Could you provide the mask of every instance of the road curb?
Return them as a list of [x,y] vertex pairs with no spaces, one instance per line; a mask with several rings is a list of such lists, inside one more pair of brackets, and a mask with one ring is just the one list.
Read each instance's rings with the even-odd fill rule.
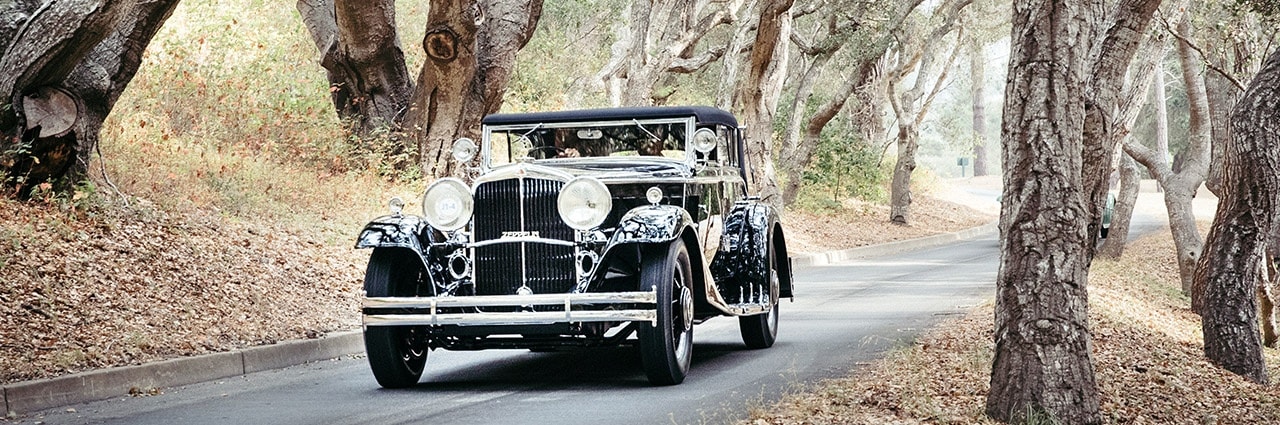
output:
[[359,329],[332,333],[318,339],[296,340],[226,352],[174,359],[136,365],[102,369],[53,378],[20,382],[6,385],[0,391],[6,411],[15,414],[29,413],[46,409],[128,395],[132,392],[145,392],[157,388],[173,387],[243,375],[264,370],[280,368],[339,357],[363,351],[362,335]]
[[[51,408],[124,396],[133,391],[148,391],[155,388],[167,388],[214,380],[334,358],[363,351],[362,334],[359,329],[332,333],[322,338],[288,341],[271,345],[251,347],[234,351],[173,359],[138,365],[101,369],[53,378],[13,383],[0,387],[0,405],[12,414],[28,413]],[[824,265],[846,260],[911,251],[973,238],[996,230],[996,223],[992,222],[982,226],[951,233],[796,257],[791,261],[794,266]]]
[[998,221],[993,221],[983,225],[955,232],[887,243],[863,246],[847,249],[792,257],[792,266],[806,266],[827,265],[847,260],[900,253],[944,245],[948,243],[975,238],[997,230]]

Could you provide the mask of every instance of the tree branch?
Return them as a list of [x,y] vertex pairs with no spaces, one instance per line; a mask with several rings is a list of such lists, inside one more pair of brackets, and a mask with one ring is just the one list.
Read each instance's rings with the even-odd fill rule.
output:
[[1174,29],[1172,25],[1161,15],[1160,20],[1166,31],[1200,55],[1201,59],[1205,66],[1229,81],[1242,93],[1246,90],[1245,86],[1238,80],[1219,66],[1209,61],[1208,56],[1194,41],[1187,38]]

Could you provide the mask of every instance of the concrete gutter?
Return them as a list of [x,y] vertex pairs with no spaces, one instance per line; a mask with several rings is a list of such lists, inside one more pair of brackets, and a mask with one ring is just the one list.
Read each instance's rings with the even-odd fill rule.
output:
[[901,253],[940,246],[955,242],[975,238],[998,230],[998,221],[993,221],[984,225],[956,232],[880,244],[870,245],[835,251],[826,252],[792,257],[792,266],[812,266],[827,265],[848,260]]
[[145,392],[157,388],[173,387],[243,375],[259,371],[281,368],[310,362],[330,359],[363,351],[362,333],[358,330],[336,332],[317,339],[297,340],[227,352],[180,358],[137,365],[102,369],[53,378],[6,384],[2,389],[4,408],[11,414],[29,413],[50,408],[123,396],[135,392]]
[[[265,370],[276,369],[358,353],[364,350],[361,330],[334,332],[322,338],[288,341],[277,344],[252,347],[234,351],[173,359],[137,365],[102,369],[53,378],[13,383],[0,387],[0,405],[11,414],[29,413],[51,408],[123,396],[136,392],[145,392],[158,388],[173,387],[243,375]],[[957,232],[792,258],[794,266],[826,265],[846,260],[918,250],[976,237],[995,231],[996,222]]]

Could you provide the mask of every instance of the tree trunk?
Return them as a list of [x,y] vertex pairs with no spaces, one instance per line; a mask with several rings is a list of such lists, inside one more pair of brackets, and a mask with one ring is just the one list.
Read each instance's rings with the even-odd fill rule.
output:
[[1153,88],[1154,93],[1152,101],[1156,110],[1156,155],[1168,162],[1171,158],[1169,147],[1169,125],[1167,107],[1167,94],[1165,88],[1166,83],[1164,75],[1164,71],[1161,66],[1154,75],[1155,80]]
[[1084,126],[1083,179],[1085,200],[1090,207],[1087,211],[1089,250],[1092,254],[1100,233],[1102,211],[1105,206],[1111,172],[1114,168],[1113,160],[1116,147],[1129,132],[1129,127],[1124,124],[1123,117],[1114,114],[1124,95],[1125,76],[1147,32],[1153,15],[1162,0],[1121,0],[1113,16],[1108,20],[1111,24],[1101,35],[1099,52],[1089,65],[1089,85],[1084,98],[1086,113]]
[[[1181,177],[1178,182],[1162,182],[1166,190],[1166,198],[1177,197],[1189,203],[1208,173],[1211,132],[1209,109],[1202,62],[1192,46],[1186,41],[1193,37],[1189,15],[1184,15],[1178,26],[1178,30],[1183,36],[1177,44],[1178,57],[1182,67],[1182,76],[1189,104],[1188,146],[1185,163],[1179,173]],[[1175,245],[1182,239],[1178,252],[1183,292],[1191,297],[1193,310],[1198,311],[1203,304],[1203,288],[1196,288],[1191,273],[1201,253],[1202,243],[1198,230],[1194,225],[1194,217],[1186,217],[1174,222],[1174,211],[1170,210],[1171,227],[1175,228]],[[1185,227],[1188,219],[1191,223],[1190,228],[1181,230],[1186,235],[1180,239],[1175,226],[1180,224]],[[1190,216],[1191,207],[1180,207]],[[1170,187],[1176,183],[1181,187]],[[1169,193],[1175,191],[1182,192],[1177,194]]]
[[1238,103],[1232,116],[1232,136],[1225,147],[1225,196],[1220,200],[1215,218],[1209,233],[1205,252],[1196,269],[1196,286],[1203,288],[1202,328],[1205,344],[1205,353],[1211,362],[1257,383],[1266,383],[1268,379],[1263,357],[1258,326],[1256,288],[1258,282],[1264,280],[1262,263],[1266,252],[1267,240],[1274,230],[1280,192],[1280,99],[1280,50],[1271,55]]
[[[970,4],[973,0],[953,0],[939,6],[945,14],[940,25],[932,30],[925,38],[915,40],[913,56],[900,65],[889,79],[889,97],[898,122],[897,157],[890,189],[890,222],[904,225],[910,223],[911,188],[912,174],[916,166],[916,153],[919,146],[919,129],[937,95],[942,89],[955,60],[963,46],[963,33],[959,34],[951,53],[937,70],[939,75],[926,95],[926,81],[932,79],[931,73],[935,71],[936,49],[940,48],[943,37],[950,33],[962,10]],[[915,73],[915,81],[912,87],[899,96],[893,86],[911,73]],[[905,55],[905,49],[900,47],[899,57]]]
[[897,140],[898,157],[895,163],[891,184],[890,221],[896,224],[905,225],[910,223],[910,206],[912,202],[911,183],[912,174],[917,164],[915,159],[919,144],[919,133],[917,127],[900,125]]
[[7,9],[8,16],[21,16],[26,20],[16,24],[16,30],[0,32],[0,49],[6,52],[0,63],[0,138],[0,177],[7,191],[26,197],[32,187],[45,182],[56,182],[64,190],[85,178],[90,154],[96,150],[101,124],[137,70],[143,53],[151,39],[176,6],[177,0],[129,2],[56,2],[39,5],[28,2],[16,3],[11,7],[30,7],[24,10]]
[[973,176],[977,177],[989,175],[986,138],[987,129],[986,124],[987,115],[985,109],[985,65],[987,59],[982,45],[974,37],[970,42],[970,73],[972,81],[971,91],[972,107],[973,153]]
[[1262,343],[1264,347],[1275,348],[1278,337],[1276,329],[1274,296],[1270,286],[1276,281],[1277,265],[1274,247],[1276,240],[1274,235],[1269,239],[1267,251],[1262,266],[1264,268],[1263,277],[1257,284],[1257,296],[1259,304],[1259,316],[1262,333]]
[[[1135,57],[1136,62],[1130,69],[1131,78],[1119,100],[1117,118],[1123,127],[1121,134],[1128,134],[1138,118],[1147,97],[1140,95],[1152,91],[1152,84],[1162,72],[1162,64],[1168,48],[1168,37],[1161,32],[1150,38]],[[1098,254],[1110,258],[1118,258],[1122,255],[1127,241],[1134,208],[1139,192],[1141,178],[1135,157],[1128,153],[1128,145],[1134,145],[1131,135],[1125,135],[1122,139],[1127,151],[1120,155],[1119,163],[1120,184],[1114,207],[1111,224],[1107,238],[1100,247]]]
[[1023,422],[1046,417],[1061,423],[1096,424],[1102,421],[1091,353],[1091,335],[1088,325],[1087,274],[1091,256],[1087,226],[1093,206],[1088,200],[1082,178],[1085,80],[1093,27],[1101,19],[1086,1],[1040,0],[1015,0],[1012,10],[1013,27],[1002,131],[1004,187],[1000,222],[1001,262],[997,283],[995,349],[986,413],[994,419],[1009,422]]
[[[787,139],[783,146],[779,167],[784,175],[784,185],[781,189],[784,203],[789,205],[796,200],[803,182],[803,174],[810,164],[819,143],[822,130],[837,114],[856,90],[864,85],[872,76],[872,66],[868,64],[859,68],[832,96],[829,100],[825,103],[810,117],[800,134],[788,134]],[[802,108],[797,107],[793,112],[798,114]]]
[[1119,173],[1120,177],[1119,188],[1115,203],[1110,226],[1107,237],[1098,251],[1098,255],[1107,258],[1120,258],[1127,243],[1129,230],[1140,187],[1140,177],[1138,165],[1131,156],[1125,154],[1120,157]]
[[740,86],[738,98],[746,127],[748,182],[749,189],[766,201],[780,207],[782,200],[777,182],[773,156],[774,149],[773,120],[781,90],[781,85],[788,63],[791,23],[790,10],[795,0],[782,0],[769,3],[761,7],[756,38],[749,58],[746,79]]
[[478,2],[459,0],[432,1],[423,43],[428,59],[423,65],[403,126],[417,143],[423,174],[428,177],[443,177],[457,174],[449,153],[452,142],[461,137],[478,138],[480,122],[485,115],[496,112],[501,107],[502,95],[511,77],[517,53],[531,38],[542,10],[542,0],[486,0]]
[[405,112],[413,89],[396,29],[394,0],[299,0],[296,6],[321,56],[320,65],[326,69],[332,98],[339,117],[348,120],[356,134],[365,135],[396,128]]

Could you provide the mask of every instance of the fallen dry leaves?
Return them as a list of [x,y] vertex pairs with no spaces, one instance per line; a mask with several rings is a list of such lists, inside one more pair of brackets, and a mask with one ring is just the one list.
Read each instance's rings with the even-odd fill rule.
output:
[[327,246],[295,230],[274,229],[265,224],[238,223],[212,215],[166,213],[144,203],[87,213],[69,214],[50,206],[0,201],[0,308],[0,379],[3,383],[55,376],[87,370],[233,349],[290,339],[315,338],[332,331],[355,328],[359,324],[357,296],[367,255],[347,246]]
[[[1198,317],[1189,311],[1187,300],[1180,295],[1171,239],[1165,232],[1132,242],[1121,261],[1095,260],[1090,276],[1091,329],[1094,335],[1094,359],[1104,421],[1116,424],[1280,424],[1280,386],[1254,384],[1214,366],[1204,358]],[[965,317],[947,321],[918,338],[913,345],[852,373],[848,378],[824,382],[809,393],[788,395],[775,406],[759,409],[741,424],[761,425],[840,424],[956,424],[993,423],[983,415],[993,353],[993,307],[990,303],[976,308]],[[1265,349],[1272,380],[1280,379],[1280,349]]]

